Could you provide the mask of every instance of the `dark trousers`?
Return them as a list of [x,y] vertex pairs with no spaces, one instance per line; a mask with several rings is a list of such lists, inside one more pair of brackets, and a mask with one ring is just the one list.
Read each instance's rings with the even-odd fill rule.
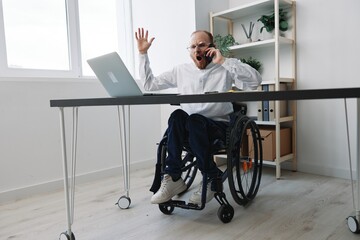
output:
[[195,156],[197,160],[199,170],[203,173],[207,173],[208,178],[213,178],[218,176],[221,172],[217,167],[212,157],[211,147],[215,139],[221,139],[225,142],[226,134],[226,129],[228,126],[228,122],[215,121],[198,114],[188,115],[185,111],[178,109],[173,112],[170,117],[168,123],[167,135],[168,139],[167,145],[168,147],[168,155],[166,162],[165,173],[169,174],[176,181],[181,175],[181,156],[184,144],[188,144],[192,152]]

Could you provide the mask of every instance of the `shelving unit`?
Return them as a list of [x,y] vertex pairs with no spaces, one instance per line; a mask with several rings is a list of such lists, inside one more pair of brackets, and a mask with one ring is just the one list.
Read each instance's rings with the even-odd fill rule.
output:
[[[253,52],[260,56],[263,52],[267,53],[273,50],[273,55],[270,62],[268,57],[267,62],[263,62],[263,68],[274,65],[274,72],[269,76],[263,77],[264,84],[275,84],[275,91],[280,91],[280,84],[284,83],[292,90],[296,89],[296,5],[295,1],[289,0],[263,0],[215,13],[210,12],[210,31],[214,36],[217,34],[224,35],[224,29],[226,29],[226,33],[234,36],[235,40],[240,43],[229,48],[234,55],[250,54]],[[264,158],[264,164],[276,165],[276,178],[280,180],[281,174],[281,164],[286,161],[292,161],[292,170],[296,171],[296,112],[296,101],[288,102],[287,111],[289,115],[280,117],[280,101],[275,101],[275,117],[273,121],[257,121],[258,125],[270,125],[275,127],[275,133],[276,157],[274,161],[268,161]],[[246,25],[251,21],[256,22],[258,33],[262,23],[256,21],[262,15],[267,15],[273,12],[275,13],[275,24],[274,35],[269,38],[259,37],[258,40],[247,43],[244,39],[245,35],[241,27],[237,27],[242,23]],[[292,153],[280,157],[280,129],[284,126],[291,127]],[[279,29],[279,9],[283,9],[287,11],[289,16],[289,30],[283,36]],[[281,71],[281,61],[283,57],[285,47],[287,52],[291,56],[286,60],[290,60],[291,64],[283,69],[291,72],[286,74]]]

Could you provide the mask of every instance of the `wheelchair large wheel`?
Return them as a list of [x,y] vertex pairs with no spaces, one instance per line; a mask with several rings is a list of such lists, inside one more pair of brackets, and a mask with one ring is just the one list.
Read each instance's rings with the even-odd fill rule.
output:
[[[183,150],[182,157],[182,176],[181,176],[185,183],[187,187],[185,191],[190,188],[196,176],[197,172],[196,158],[191,152],[184,148]],[[167,146],[166,141],[167,143],[167,139],[165,136],[160,143],[159,145],[160,151],[161,165],[162,167],[161,172],[163,172],[165,165],[165,161],[168,153],[167,150]]]
[[230,133],[227,166],[229,186],[232,195],[235,201],[240,205],[245,205],[255,197],[258,191],[261,179],[262,169],[262,149],[260,132],[255,122],[247,117],[243,116],[238,118]]

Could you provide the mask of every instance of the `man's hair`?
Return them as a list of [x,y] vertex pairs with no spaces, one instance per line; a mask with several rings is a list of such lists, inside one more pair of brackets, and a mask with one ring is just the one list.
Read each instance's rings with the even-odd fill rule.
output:
[[209,38],[211,44],[215,44],[214,43],[213,35],[209,32],[205,30],[198,30],[194,31],[191,35],[192,36],[197,33],[201,33],[202,32],[206,34]]

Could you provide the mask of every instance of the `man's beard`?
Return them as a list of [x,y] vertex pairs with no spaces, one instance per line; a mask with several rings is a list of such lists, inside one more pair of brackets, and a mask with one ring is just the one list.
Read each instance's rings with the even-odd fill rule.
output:
[[205,57],[197,56],[196,55],[195,59],[192,60],[194,61],[196,66],[200,69],[205,69],[208,64],[208,62],[207,62]]

